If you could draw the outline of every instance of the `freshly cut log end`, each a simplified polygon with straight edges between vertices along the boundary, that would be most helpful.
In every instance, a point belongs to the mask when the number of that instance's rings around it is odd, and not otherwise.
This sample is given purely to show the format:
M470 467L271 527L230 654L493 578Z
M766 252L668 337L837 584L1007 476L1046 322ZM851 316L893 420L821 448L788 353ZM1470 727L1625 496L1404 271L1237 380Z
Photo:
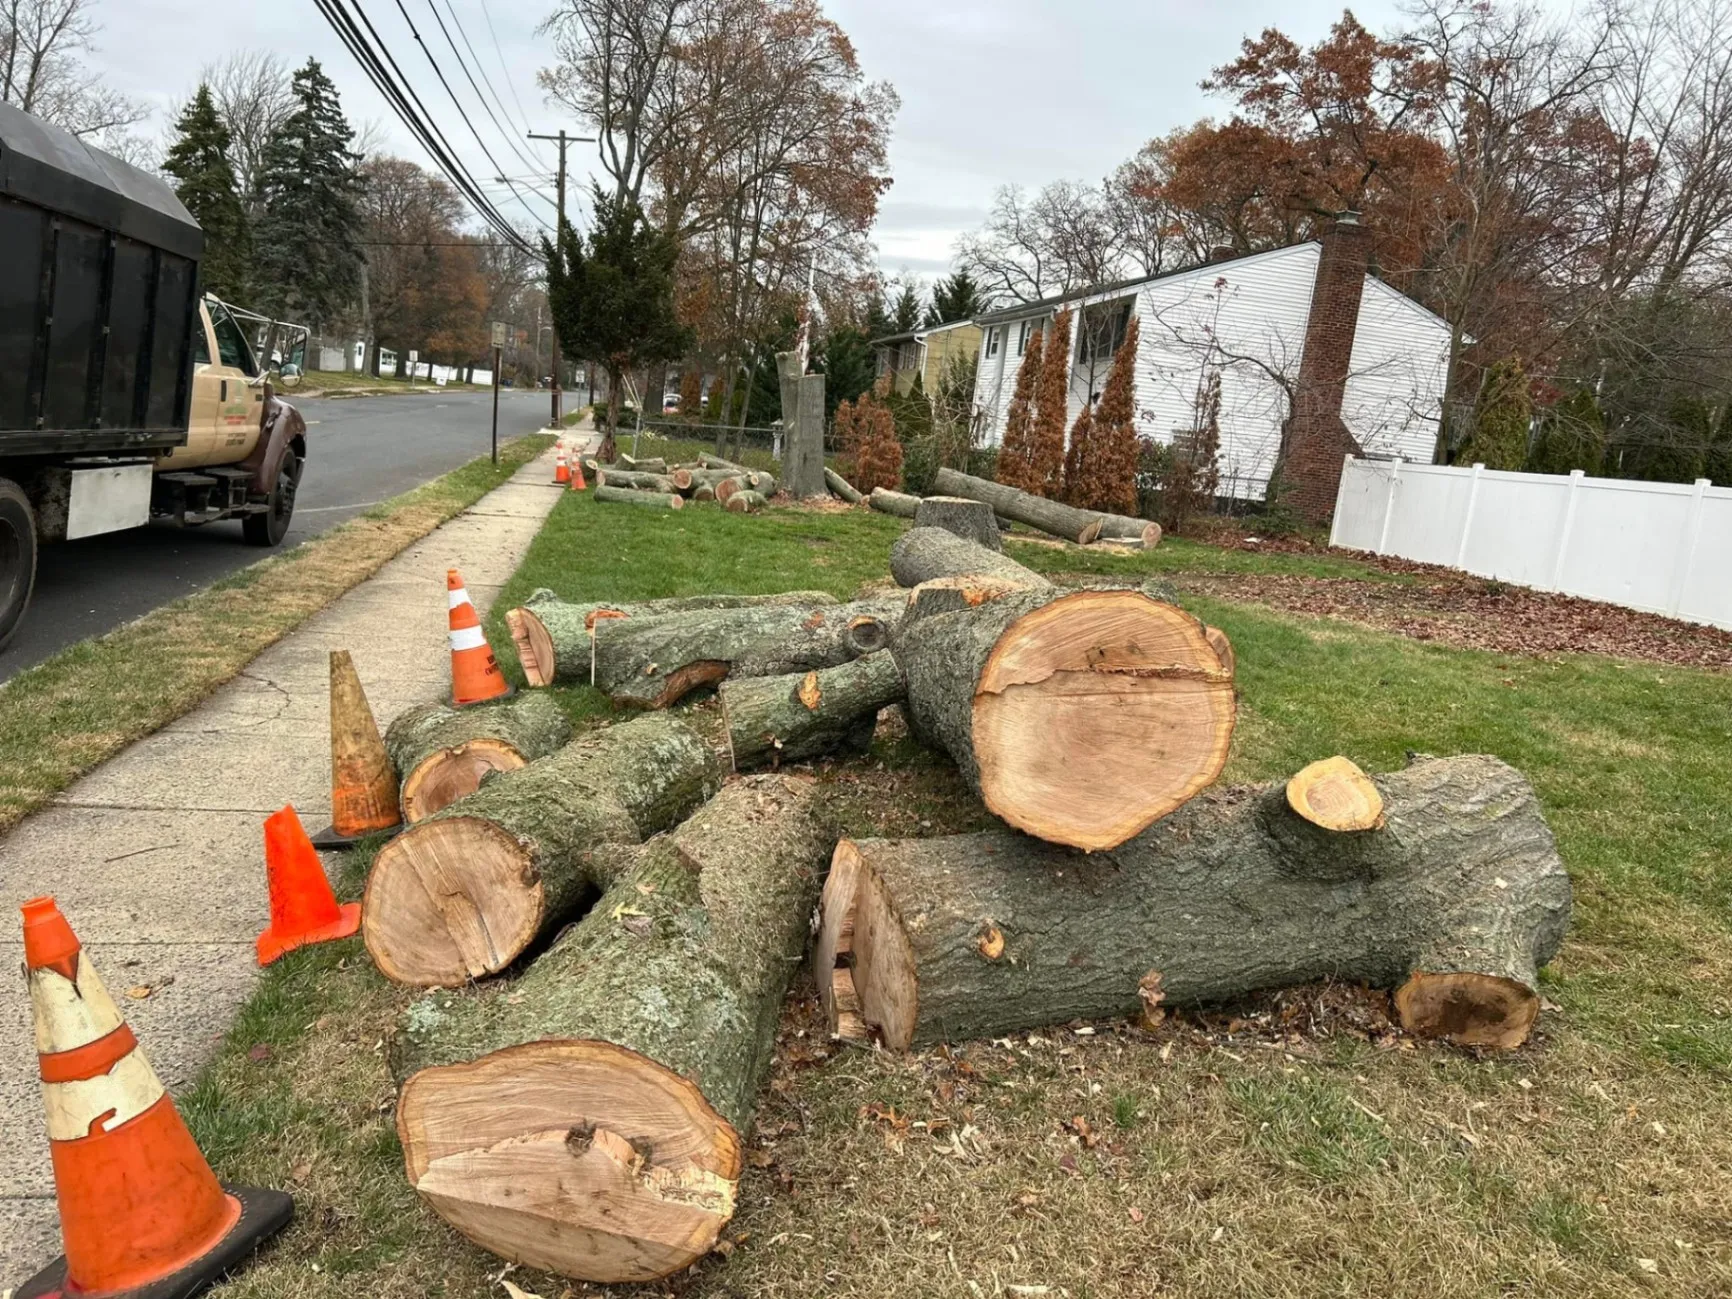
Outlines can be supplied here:
M1530 1035L1540 1009L1538 992L1512 978L1475 972L1438 973L1417 971L1395 993L1395 1003L1402 1028L1417 1035L1445 1040L1459 1046L1500 1050L1520 1047Z
M419 705L400 714L388 728L385 743L398 769L403 772L401 800L405 823L419 822L475 791L488 776L513 770L557 750L570 739L570 721L548 695L526 691L507 701L457 710L441 704Z
M692 1083L635 1051L600 1040L549 1040L505 1048L471 1062L424 1070L408 1080L399 1099L397 1123L410 1182L440 1216L465 1235L515 1262L577 1278L611 1282L648 1282L681 1270L710 1249L733 1214L742 1161L739 1135Z
M1296 814L1324 829L1346 832L1380 829L1384 824L1382 796L1367 775L1349 759L1340 755L1309 764L1290 779L1285 787L1288 804Z
M746 514L757 513L766 507L768 503L767 498L760 492L753 490L746 490L731 493L725 502L724 507L728 512Z
M606 503L627 504L660 509L677 510L683 508L685 501L678 493L639 490L632 488L602 485L595 488L592 494L594 500Z
M906 618L917 619L939 614L965 611L1013 593L1029 590L1033 584L1013 578L962 575L937 578L923 582L909 590Z
M507 741L488 738L476 738L445 748L427 756L403 779L402 798L405 822L411 824L423 820L476 790L488 776L520 769L530 760Z
M1096 540L1106 542L1130 543L1146 550L1156 548L1163 534L1159 524L1148 520L1127 516L1108 514L1102 516L1102 522Z
M528 685L535 688L544 688L553 684L556 676L556 657L554 643L545 622L530 608L520 607L506 611L506 623Z
M737 771L765 764L800 761L848 749L863 751L869 747L880 709L903 698L904 684L900 667L890 653L873 653L841 665L799 675L730 679L719 688L733 765Z
M748 474L744 470L735 475L719 480L714 485L715 499L725 506L734 494L752 490Z

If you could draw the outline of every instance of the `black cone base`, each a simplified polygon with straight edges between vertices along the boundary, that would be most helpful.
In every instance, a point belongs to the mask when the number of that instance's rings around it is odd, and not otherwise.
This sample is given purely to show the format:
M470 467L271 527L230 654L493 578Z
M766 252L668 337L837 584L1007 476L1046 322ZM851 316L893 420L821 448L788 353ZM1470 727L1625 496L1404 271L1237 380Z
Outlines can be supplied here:
M349 836L337 830L334 825L327 827L311 837L310 841L317 851L337 851L350 849L362 839L371 835L396 832L402 828L402 822L395 825L367 831L363 835Z

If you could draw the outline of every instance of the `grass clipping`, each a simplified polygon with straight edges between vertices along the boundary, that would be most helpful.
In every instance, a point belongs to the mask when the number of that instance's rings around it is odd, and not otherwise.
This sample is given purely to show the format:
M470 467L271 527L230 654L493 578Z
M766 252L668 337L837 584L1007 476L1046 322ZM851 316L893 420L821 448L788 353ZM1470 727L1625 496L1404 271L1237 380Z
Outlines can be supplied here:
M308 542L246 568L112 632L74 644L0 687L0 830L6 830L115 752L187 712L283 635L378 570L384 563L492 490L552 442L548 436L531 435L503 446L498 466L481 458L377 507Z

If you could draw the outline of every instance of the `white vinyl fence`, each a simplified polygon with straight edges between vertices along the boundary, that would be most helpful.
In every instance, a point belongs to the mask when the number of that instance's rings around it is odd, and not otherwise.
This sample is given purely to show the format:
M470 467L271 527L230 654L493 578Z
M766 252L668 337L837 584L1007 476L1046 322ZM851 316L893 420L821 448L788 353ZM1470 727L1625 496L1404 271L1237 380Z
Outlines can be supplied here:
M1349 458L1340 483L1330 545L1452 567L1482 576L1732 629L1732 490L1699 479L1692 485L1589 478L1578 471L1561 476Z

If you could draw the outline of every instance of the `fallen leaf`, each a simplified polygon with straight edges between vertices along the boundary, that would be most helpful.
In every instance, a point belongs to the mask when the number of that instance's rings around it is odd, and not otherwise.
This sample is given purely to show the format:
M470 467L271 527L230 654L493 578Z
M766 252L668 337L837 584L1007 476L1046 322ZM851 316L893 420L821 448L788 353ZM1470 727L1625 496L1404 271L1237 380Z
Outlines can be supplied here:
M775 1156L769 1151L755 1148L748 1152L748 1162L753 1166L759 1168L767 1168L775 1163Z
M255 1062L262 1062L271 1058L272 1052L269 1044L259 1043L250 1048L248 1052L249 1059Z
M294 1165L290 1171L290 1179L297 1182L305 1181L312 1171L312 1163L303 1161Z
M149 985L136 985L126 989L125 994L129 998L135 1000L142 1000L147 998L153 993L153 988Z
M1135 1224L1141 1224L1144 1220L1144 1213L1140 1208L1133 1206L1128 1211L1129 1218Z
M1159 1026L1167 1015L1160 1003L1165 999L1160 970L1149 970L1138 982L1138 994L1141 1005L1140 1024L1146 1030L1151 1030Z
M1644 1258L1636 1258L1635 1261L1638 1268L1645 1273L1654 1274L1658 1274L1660 1270L1658 1261L1654 1259Z
M502 1278L499 1283L504 1289L510 1299L542 1299L541 1295L526 1291L509 1280Z

